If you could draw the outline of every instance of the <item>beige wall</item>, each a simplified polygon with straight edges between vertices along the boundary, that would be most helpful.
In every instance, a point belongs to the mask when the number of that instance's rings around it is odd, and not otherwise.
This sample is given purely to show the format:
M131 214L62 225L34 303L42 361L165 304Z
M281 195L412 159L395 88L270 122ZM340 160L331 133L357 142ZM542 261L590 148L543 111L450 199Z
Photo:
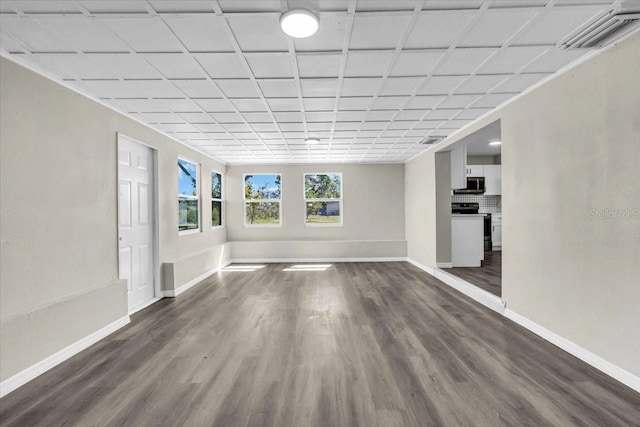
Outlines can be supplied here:
M510 103L439 145L436 149L445 147L498 119L502 120L503 297L508 308L576 344L635 375L640 375L640 263L640 219L593 219L593 212L621 210L640 213L640 119L640 79L636 76L640 65L640 33L581 64ZM407 233L409 256L431 267L435 267L435 218L428 214L420 223L413 209L432 210L436 199L430 183L425 191L419 192L420 185L431 180L435 173L433 152L428 152L406 164L407 208Z
M304 241L333 241L335 246L335 253L350 257L357 257L359 253L340 247L344 242L367 241L374 245L378 242L389 241L399 241L404 248L404 164L384 165L332 165L307 164L303 165L280 165L228 166L226 178L227 228L229 241L291 241L289 257L294 257L304 245L304 252L308 258L314 253ZM303 196L303 174L311 172L340 172L343 176L343 227L320 227L304 226L305 208ZM282 227L246 228L243 223L243 173L282 173ZM271 258L269 247L261 252L264 256L258 256L257 250L258 246L254 245L250 254L244 249L248 246L233 244L232 258ZM398 252L396 245L392 249L382 256L405 256L405 251ZM284 252L278 251L279 257L287 257ZM327 253L324 249L315 256Z
M201 163L203 172L213 167L224 172L224 166L130 119L3 58L0 60L1 118L0 132L1 228L0 316L2 337L0 371L3 380L127 314L126 287L118 278L117 256L116 171L116 136L118 132L158 148L160 261L166 263L226 242L225 229L213 231L206 225L202 233L179 237L177 231L177 157L181 154ZM210 204L204 203L203 222L210 223ZM204 172L202 186L208 189L210 177ZM57 305L65 307L63 316Z

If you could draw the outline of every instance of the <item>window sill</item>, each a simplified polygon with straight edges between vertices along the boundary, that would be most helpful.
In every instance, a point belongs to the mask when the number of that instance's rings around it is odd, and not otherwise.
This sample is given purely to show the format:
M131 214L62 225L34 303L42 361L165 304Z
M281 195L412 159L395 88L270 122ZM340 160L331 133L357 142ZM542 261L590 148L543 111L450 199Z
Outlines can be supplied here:
M183 230L178 232L178 235L181 236L195 234L199 233L202 231L199 229L194 229L192 230Z

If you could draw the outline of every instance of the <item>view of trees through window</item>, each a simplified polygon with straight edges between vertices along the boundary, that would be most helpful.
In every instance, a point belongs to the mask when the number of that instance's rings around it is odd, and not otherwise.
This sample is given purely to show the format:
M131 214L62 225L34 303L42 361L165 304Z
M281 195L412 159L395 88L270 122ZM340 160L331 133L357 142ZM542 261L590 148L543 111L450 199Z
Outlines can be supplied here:
M305 220L306 224L335 224L337 225L342 223L342 192L342 175L338 173L327 173L323 174L304 174L304 184L306 211L306 216Z
M199 208L198 185L198 165L183 159L178 159L178 195L179 231L199 229Z
M281 197L281 174L253 174L244 176L245 224L250 225L280 225Z
M223 216L222 175L212 170L211 175L211 195L212 217L212 227L223 226Z

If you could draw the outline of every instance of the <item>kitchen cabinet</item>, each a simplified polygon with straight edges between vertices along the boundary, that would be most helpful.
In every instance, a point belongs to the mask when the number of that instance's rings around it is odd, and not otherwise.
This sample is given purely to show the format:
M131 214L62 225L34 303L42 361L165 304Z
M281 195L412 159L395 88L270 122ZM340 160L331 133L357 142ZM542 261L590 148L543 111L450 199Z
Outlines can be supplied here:
M502 242L502 214L493 214L491 220L491 231L492 245L492 249L500 251Z
M466 177L483 177L484 175L484 166L482 165L467 165L466 168Z
M485 179L485 191L484 195L501 195L502 193L501 189L502 177L501 165L483 165L483 171Z
M482 259L484 258L484 214L452 214L452 226L451 230L452 242L452 263L453 267L480 267Z
M451 166L451 189L461 189L466 188L467 149L465 145L450 152Z

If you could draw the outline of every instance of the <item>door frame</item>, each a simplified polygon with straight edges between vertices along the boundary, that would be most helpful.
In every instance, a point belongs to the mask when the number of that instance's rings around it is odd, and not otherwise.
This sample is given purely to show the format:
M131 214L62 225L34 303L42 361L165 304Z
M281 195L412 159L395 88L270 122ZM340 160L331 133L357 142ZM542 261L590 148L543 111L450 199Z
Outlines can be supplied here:
M153 187L152 196L153 198L152 205L153 225L152 223L153 245L153 263L152 267L154 275L153 281L154 287L154 297L148 303L138 307L133 310L128 309L130 315L145 308L163 298L160 263L159 248L159 208L158 169L158 150L157 148L116 131L116 157L115 161L116 167L116 233L117 237L116 242L116 259L118 267L118 277L120 277L119 247L120 243L120 232L119 228L120 220L119 216L120 212L119 199L118 193L120 177L119 172L118 153L120 142L123 138L151 149L153 170L152 179ZM127 307L129 302L127 297Z

